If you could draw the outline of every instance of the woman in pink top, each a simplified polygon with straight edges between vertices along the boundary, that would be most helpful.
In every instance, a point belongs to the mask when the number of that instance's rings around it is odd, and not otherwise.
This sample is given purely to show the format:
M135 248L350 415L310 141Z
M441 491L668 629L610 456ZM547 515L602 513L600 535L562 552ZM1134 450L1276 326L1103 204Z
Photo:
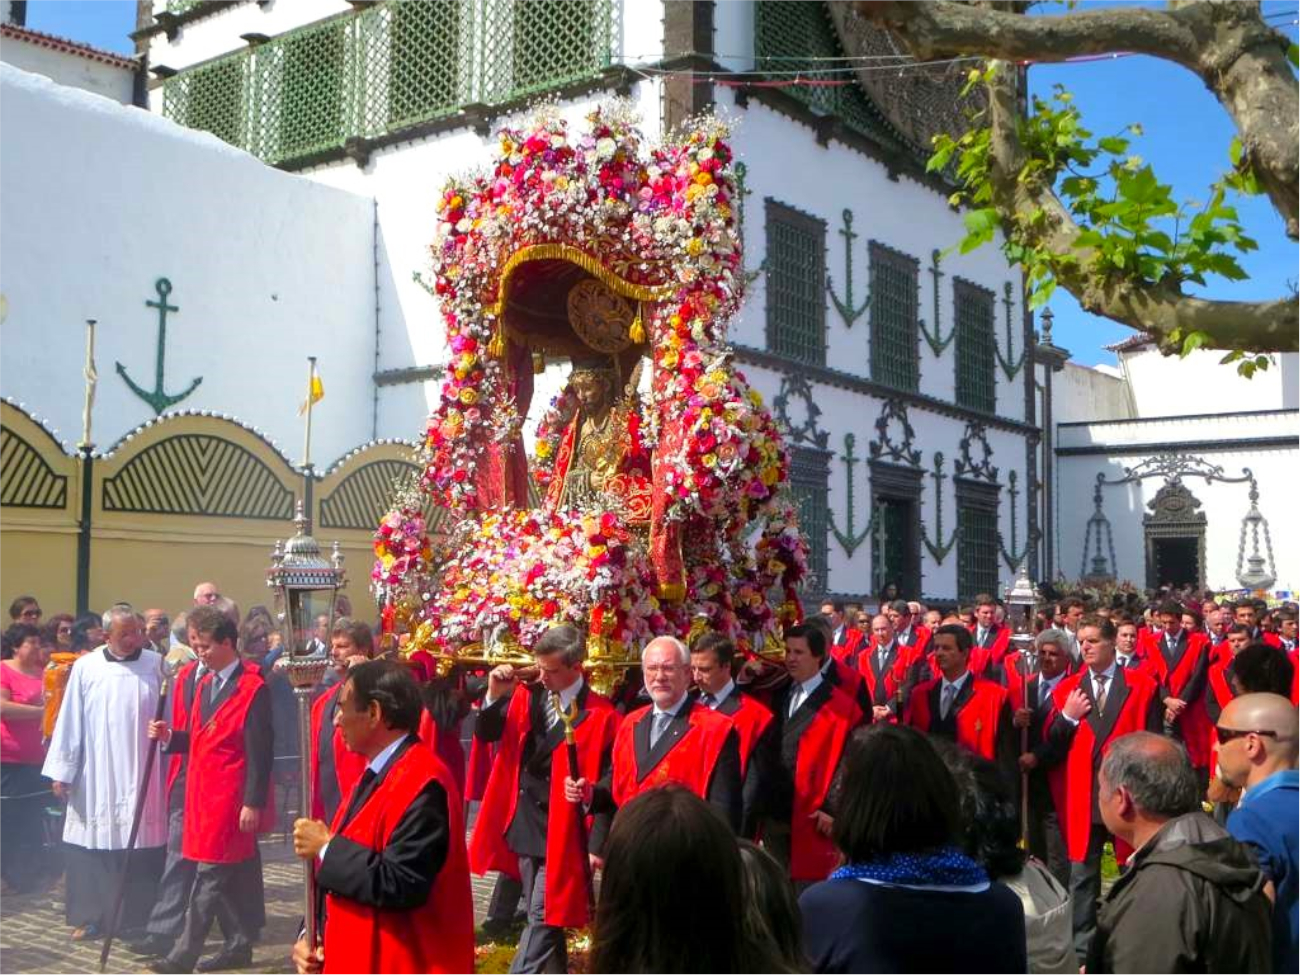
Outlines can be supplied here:
M20 623L12 626L6 634L13 647L13 658L0 661L0 798L0 876L11 891L20 892L35 889L40 879L44 858L42 816L50 785L40 774L45 755L41 726L43 714L43 676L46 654L38 628Z

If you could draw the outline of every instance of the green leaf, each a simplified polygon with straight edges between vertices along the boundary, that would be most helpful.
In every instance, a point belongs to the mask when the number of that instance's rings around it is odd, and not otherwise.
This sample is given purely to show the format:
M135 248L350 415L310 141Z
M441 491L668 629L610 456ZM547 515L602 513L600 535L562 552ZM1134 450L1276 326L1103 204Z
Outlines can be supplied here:
M1185 337L1180 354L1180 358L1186 358L1194 351L1202 346L1212 338L1208 333L1201 331L1193 331Z
M1300 67L1300 47L1295 43L1288 45L1287 56L1291 63L1296 67Z
M1116 136L1104 137L1098 141L1098 145L1102 150L1115 155L1122 155L1127 151L1129 144L1129 140Z
M1229 152L1229 158L1234 167L1240 164L1244 151L1242 143L1239 137L1234 137L1230 143Z

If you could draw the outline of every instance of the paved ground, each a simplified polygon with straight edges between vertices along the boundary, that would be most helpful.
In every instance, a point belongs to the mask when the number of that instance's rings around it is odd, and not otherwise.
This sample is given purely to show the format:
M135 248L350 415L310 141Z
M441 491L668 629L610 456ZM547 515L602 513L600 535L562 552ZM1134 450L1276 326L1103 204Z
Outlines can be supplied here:
M63 912L63 887L61 882L41 894L6 896L0 901L0 973L96 973L102 943L72 943ZM292 972L289 954L301 920L302 878L299 862L293 857L291 848L278 833L263 841L261 850L264 866L267 924L251 965L240 972ZM144 972L147 959L134 955L116 942L109 963L109 972ZM472 877L477 920L481 922L490 896L494 875L484 878ZM208 953L217 951L219 938L214 927Z

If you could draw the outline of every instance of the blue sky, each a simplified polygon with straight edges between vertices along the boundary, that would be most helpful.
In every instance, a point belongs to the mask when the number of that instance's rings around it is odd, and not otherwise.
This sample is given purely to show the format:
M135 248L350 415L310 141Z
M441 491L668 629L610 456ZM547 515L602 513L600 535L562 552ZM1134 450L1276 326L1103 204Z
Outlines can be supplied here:
M1158 177L1174 186L1177 200L1203 200L1208 186L1228 167L1227 152L1235 131L1230 119L1198 78L1180 67L1151 58L1135 56L1106 61L1036 66L1029 71L1032 91L1046 97L1057 82L1072 90L1088 127L1098 135L1116 133L1130 123L1141 122L1145 134L1130 148L1152 164ZM1206 297L1245 300L1279 297L1297 280L1297 247L1284 237L1281 220L1263 197L1236 201L1247 233L1260 244L1259 250L1240 258L1250 279L1238 283L1214 278L1203 292ZM28 26L128 55L135 52L127 33L135 28L136 4L131 0L29 0ZM1070 296L1059 290L1050 303L1055 316L1054 340L1071 351L1075 359L1088 365L1114 362L1114 356L1102 347L1133 334L1130 328L1084 313ZM1292 40L1296 40L1300 3L1284 0L1264 0L1264 14ZM1046 4L1038 9L1050 16L1061 8Z

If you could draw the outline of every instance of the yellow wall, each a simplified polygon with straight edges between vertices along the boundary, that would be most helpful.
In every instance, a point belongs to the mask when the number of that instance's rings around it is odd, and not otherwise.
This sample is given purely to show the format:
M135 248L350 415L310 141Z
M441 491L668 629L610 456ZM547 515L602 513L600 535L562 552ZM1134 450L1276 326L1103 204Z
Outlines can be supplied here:
M157 606L174 613L191 606L194 585L211 580L245 612L256 603L274 607L273 593L264 584L273 544L295 533L290 517L242 517L229 511L249 508L238 500L245 484L259 485L289 512L302 497L302 478L268 442L238 423L212 416L174 415L155 421L95 461L91 489L93 501L89 605L96 612L121 599L140 609ZM0 485L11 482L0 516L0 598L6 606L18 594L38 597L46 615L75 609L80 467L37 423L10 403L0 404L7 448L0 470ZM353 613L368 619L377 613L369 588L371 528L386 507L385 480L372 472L390 473L410 463L410 445L383 442L360 448L316 480L312 517L318 526L322 504L357 471L370 470L352 483L346 527L316 527L313 533L326 552L337 539L345 556ZM200 513L111 510L104 485L128 469L144 493L153 492L160 483L185 482ZM7 503L33 475L32 450L48 466L44 480L67 478L62 507L18 507ZM201 456L192 446L219 442L220 451ZM209 486L223 484L230 489L208 493ZM190 446L188 452L175 448L181 441ZM336 497L334 521L340 523Z

